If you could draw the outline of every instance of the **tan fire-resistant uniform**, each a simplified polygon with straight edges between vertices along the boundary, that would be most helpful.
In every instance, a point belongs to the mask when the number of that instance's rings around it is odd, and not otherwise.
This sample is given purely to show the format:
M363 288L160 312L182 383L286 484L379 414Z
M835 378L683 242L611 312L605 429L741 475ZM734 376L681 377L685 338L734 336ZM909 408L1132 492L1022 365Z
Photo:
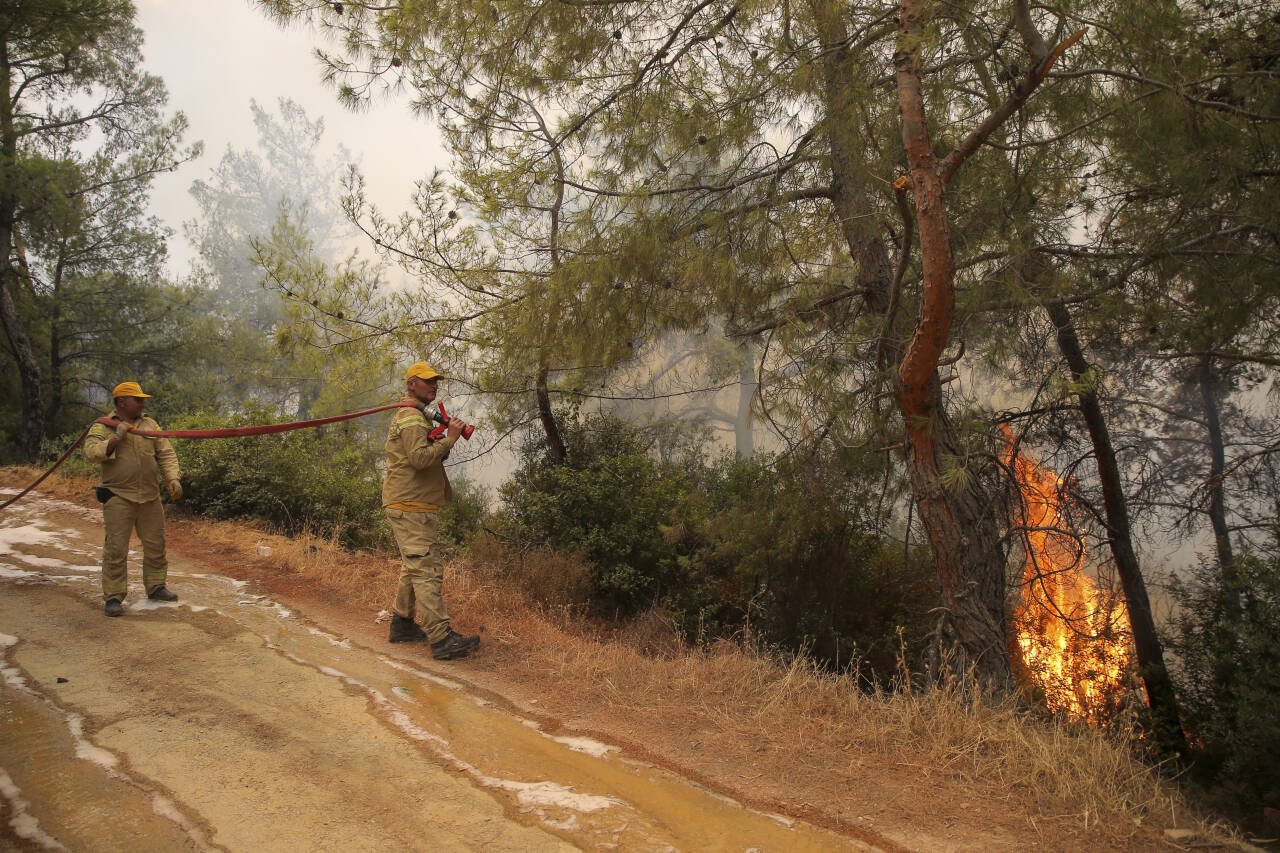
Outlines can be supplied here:
M442 465L456 441L446 436L432 442L427 438L432 426L419 410L401 407L392 418L385 447L387 467L383 488L383 505L402 557L402 568L393 610L399 616L413 620L416 613L429 642L437 642L448 636L450 628L441 593L443 568L436 546L437 524L436 514L440 505L452 498L452 490ZM411 397L405 397L401 402L418 403Z
M84 459L101 465L102 486L113 494L102 506L105 531L102 558L102 588L105 599L123 599L127 589L127 557L130 538L135 528L143 548L143 584L148 594L166 583L167 563L165 548L164 517L157 476L162 473L165 483L182 477L176 455L167 439L151 439L128 432L111 454L107 454L107 444L116 430L103 424L96 424L90 429L83 446ZM132 424L135 429L160 430L159 424L145 415ZM114 411L110 417L120 422L121 416Z

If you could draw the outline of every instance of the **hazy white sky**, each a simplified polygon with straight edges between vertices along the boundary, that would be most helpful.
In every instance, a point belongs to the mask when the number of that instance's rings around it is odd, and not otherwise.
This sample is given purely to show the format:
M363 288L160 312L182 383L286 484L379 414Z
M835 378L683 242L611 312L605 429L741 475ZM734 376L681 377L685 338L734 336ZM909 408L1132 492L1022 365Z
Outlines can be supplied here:
M239 149L254 146L257 137L249 108L250 98L274 113L280 97L289 97L303 106L311 119L322 117L325 123L324 150L330 151L340 143L349 149L368 179L371 198L388 212L399 212L408 201L414 181L437 166L447 166L434 126L411 115L404 100L379 102L357 114L340 106L332 89L321 82L321 68L313 52L321 37L312 31L298 27L283 29L266 17L251 0L135 0L138 11L137 23L144 33L144 69L164 79L170 94L168 112L183 111L191 123L185 142L203 141L206 149L200 158L157 180L152 199L153 212L176 232L170 242L170 270L177 275L186 272L194 252L182 236L182 223L197 214L188 190L194 180L207 177L229 145Z

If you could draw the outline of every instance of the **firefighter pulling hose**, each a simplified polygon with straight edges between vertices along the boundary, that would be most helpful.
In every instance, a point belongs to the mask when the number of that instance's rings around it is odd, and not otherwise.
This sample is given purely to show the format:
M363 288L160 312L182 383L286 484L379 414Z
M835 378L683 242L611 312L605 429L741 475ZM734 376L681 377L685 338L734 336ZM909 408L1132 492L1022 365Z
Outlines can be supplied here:
M173 500L182 498L181 472L168 438L221 438L260 435L304 429L396 409L386 438L387 473L382 500L404 562L393 611L389 642L425 643L437 659L462 658L479 645L479 636L462 636L452 630L441 599L442 564L436 551L436 512L452 491L442 464L459 437L469 441L475 427L449 415L436 398L440 374L424 362L417 362L406 373L407 396L399 402L338 416L289 423L203 430L163 430L143 413L149 397L136 382L122 382L113 389L113 416L96 419L47 471L15 496L0 505L1 511L31 492L83 443L85 459L102 467L102 483L96 493L103 506L105 534L101 571L106 616L121 616L127 588L127 557L129 540L136 529L144 549L143 582L149 599L175 602L178 596L166 588L167 565L164 541L164 516L157 484L161 473Z
M302 421L242 427L201 430L160 430L130 429L134 434L149 438L196 438L201 439L255 436L309 428L366 416L389 410L410 407L417 408L425 412L425 405L418 403L411 404L404 401L341 415ZM35 488L63 464L66 460L83 442L95 425L100 424L116 430L121 424L109 416L94 419L84 431L43 474L16 495L0 504L0 512L15 503ZM433 440L443 434L452 417L445 414L443 404L439 403L439 413L433 412L430 417L442 425L432 435ZM462 437L468 441L474 432L474 425L467 424L462 427Z

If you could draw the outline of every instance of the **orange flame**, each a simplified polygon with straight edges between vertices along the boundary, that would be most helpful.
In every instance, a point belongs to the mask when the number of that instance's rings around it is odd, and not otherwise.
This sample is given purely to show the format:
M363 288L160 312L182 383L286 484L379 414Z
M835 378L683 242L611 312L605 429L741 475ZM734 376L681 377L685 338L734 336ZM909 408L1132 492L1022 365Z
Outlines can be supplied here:
M1051 710L1083 722L1100 722L1113 714L1123 700L1130 661L1130 630L1123 604L1114 593L1104 590L1083 570L1087 559L1082 537L1074 535L1069 502L1060 477L1018 453L1007 426L1005 461L1014 472L1019 494L1018 509L1020 517L1016 519L1025 553L1020 602L1014 614L1014 633L1027 678Z

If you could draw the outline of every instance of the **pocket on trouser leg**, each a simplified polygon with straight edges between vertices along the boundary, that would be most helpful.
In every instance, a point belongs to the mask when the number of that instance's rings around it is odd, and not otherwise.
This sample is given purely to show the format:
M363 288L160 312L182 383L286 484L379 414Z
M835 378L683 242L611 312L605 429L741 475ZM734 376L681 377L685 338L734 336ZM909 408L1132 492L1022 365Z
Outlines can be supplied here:
M416 597L412 581L404 576L403 571L398 584L392 609L393 613L411 619L415 619L416 603Z
M164 515L161 503L159 499L139 506L136 528L143 550L143 576L144 584L148 591L165 584L167 577L167 559L165 547Z
M105 597L123 597L127 590L127 570L128 548L134 525L135 517L133 505L122 498L113 497L103 507L104 535L102 555L102 584Z

